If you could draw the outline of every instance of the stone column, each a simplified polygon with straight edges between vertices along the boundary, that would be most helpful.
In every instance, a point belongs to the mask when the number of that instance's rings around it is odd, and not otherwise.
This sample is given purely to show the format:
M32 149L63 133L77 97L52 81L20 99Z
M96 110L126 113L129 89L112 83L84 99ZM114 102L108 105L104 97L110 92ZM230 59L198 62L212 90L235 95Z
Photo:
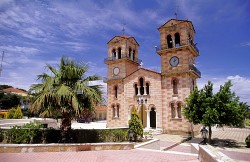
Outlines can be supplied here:
M178 109L176 104L174 110L175 108L175 118L178 118Z
M172 41L172 45L174 49L175 47L175 37L173 37Z
M116 61L118 58L118 50L116 50Z
M136 86L138 87L138 94L136 95L141 95L140 86Z
M144 95L147 95L146 86L144 86Z
M147 127L145 128L149 129L150 127L150 110L146 110L147 112Z

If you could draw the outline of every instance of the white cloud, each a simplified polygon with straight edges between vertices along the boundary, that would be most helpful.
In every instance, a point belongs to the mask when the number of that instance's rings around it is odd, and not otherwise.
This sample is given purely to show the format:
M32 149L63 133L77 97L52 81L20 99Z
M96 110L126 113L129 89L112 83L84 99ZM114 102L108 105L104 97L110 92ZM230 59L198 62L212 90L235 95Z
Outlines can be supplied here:
M198 79L198 86L200 90L208 81L211 81L213 84L215 94L218 91L221 85L223 85L229 80L231 80L232 84L233 84L232 89L232 91L236 93L237 96L239 96L241 101L246 102L250 105L250 78L244 77L237 75L233 76L226 76L228 77L218 76L215 77L211 76L204 76L200 79Z
M246 42L243 42L239 45L244 46L250 46L250 41Z

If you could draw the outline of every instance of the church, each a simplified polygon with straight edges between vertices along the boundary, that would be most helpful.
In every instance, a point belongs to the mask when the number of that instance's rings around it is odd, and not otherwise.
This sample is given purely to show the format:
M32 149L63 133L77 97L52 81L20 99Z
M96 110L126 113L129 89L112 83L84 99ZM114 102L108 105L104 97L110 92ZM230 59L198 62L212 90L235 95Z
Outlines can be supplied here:
M183 20L171 19L157 29L160 33L160 46L156 47L156 53L161 61L161 72L154 71L142 67L138 52L139 44L136 40L135 37L123 35L114 37L107 43L108 47L108 56L104 61L108 68L107 89L107 128L121 128L128 127L128 122L131 117L131 113L134 107L139 112L144 129L156 129L160 130L164 133L179 134L188 134L194 131L198 131L198 127L193 125L186 120L182 114L182 110L185 104L185 100L196 85L196 80L201 77L201 73L196 67L196 57L199 56L199 51L194 42L195 30L191 21Z

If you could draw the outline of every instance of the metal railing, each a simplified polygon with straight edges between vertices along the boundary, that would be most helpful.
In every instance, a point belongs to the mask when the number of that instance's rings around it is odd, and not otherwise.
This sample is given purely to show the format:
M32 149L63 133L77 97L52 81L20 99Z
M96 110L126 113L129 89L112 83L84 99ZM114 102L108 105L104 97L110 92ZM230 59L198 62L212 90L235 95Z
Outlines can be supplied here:
M189 69L193 71L200 77L201 77L201 72L194 66L196 65L190 64L189 67Z
M163 47L161 45L157 46L155 46L157 52L158 51L168 49L172 49L179 48L185 46L192 46L197 52L198 54L199 52L199 50L197 46L195 45L197 44L193 44L189 43L188 44L180 45L170 48L169 48L167 44Z
M140 65L141 61L141 60L137 58L131 58L125 55L125 57L123 54L122 56L118 58L114 57L109 57L104 59L104 63L106 63L110 61L114 61L123 59L127 59L132 61L136 63L139 63Z

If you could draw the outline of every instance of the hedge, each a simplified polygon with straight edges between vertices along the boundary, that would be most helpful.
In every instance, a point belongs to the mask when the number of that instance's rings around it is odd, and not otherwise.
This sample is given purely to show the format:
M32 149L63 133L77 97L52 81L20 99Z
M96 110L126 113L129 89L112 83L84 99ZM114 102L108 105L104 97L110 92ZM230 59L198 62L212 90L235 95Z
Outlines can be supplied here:
M0 142L7 143L13 143L17 144L24 143L61 143L61 130L57 129L47 128L49 129L39 128L35 129L29 128L13 127L13 128L6 130L0 130ZM72 129L70 135L71 133L71 143L87 143L108 142L119 142L128 141L128 129L105 129L99 130L93 129L89 130L83 129Z

